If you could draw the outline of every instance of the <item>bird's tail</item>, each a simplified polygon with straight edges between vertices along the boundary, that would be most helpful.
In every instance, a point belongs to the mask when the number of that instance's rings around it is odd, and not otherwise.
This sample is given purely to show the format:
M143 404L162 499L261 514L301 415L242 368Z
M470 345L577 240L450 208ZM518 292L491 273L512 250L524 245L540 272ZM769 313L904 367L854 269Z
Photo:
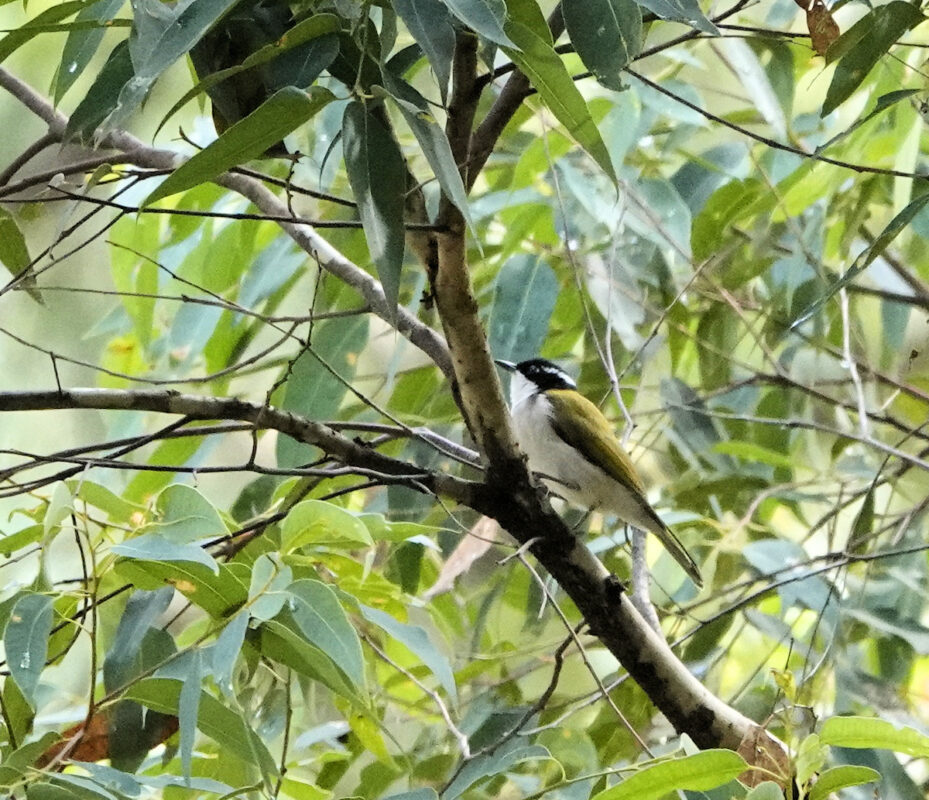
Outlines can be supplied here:
M642 526L657 537L664 547L700 589L703 585L703 580L698 566L692 557L677 537L649 506L647 508L647 517L650 524Z

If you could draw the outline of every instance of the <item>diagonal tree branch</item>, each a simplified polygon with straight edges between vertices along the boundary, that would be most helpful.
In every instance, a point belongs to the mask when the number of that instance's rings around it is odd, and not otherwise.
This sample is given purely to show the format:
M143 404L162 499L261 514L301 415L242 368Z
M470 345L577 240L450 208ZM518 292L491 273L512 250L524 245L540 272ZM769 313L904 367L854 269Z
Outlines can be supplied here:
M393 326L416 346L426 353L448 378L453 376L448 348L440 335L405 309L396 308L396 318L379 282L360 267L345 257L311 226L307 224L280 222L281 227L304 251L317 260L320 266L359 292L375 314ZM125 131L113 131L101 142L101 147L115 149L111 163L131 164L152 169L174 169L179 159L174 152L150 147ZM0 85L48 124L50 133L61 140L68 119L27 84L0 67ZM247 198L266 215L284 218L292 216L286 205L258 180L241 174L227 173L215 179L217 183Z

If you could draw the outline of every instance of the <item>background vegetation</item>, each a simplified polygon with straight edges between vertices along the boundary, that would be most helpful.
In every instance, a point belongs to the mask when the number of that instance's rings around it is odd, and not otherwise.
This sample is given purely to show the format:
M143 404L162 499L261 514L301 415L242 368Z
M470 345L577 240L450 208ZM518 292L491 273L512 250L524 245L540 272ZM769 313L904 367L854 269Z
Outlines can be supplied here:
M4 674L0 703L1 791L30 800L131 797L553 797L568 800L660 797L680 789L700 797L924 797L929 783L926 509L929 484L929 234L924 17L919 4L745 2L699 6L695 0L400 0L373 2L91 1L2 5L0 49L0 258L9 275L0 293L4 383L0 397ZM558 359L617 425L650 489L649 497L701 563L706 586L699 591L654 542L633 541L594 514L586 543L612 574L631 581L638 608L674 647L661 671L641 654L665 651L564 528L518 466L489 357ZM542 533L531 554L515 547Z

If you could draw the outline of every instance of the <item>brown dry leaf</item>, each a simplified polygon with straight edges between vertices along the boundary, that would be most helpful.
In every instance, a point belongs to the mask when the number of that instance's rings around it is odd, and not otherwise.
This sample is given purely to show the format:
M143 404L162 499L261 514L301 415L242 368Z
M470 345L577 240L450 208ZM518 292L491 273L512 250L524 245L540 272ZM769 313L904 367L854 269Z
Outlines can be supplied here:
M818 55L825 56L826 52L831 45L840 35L840 30L831 13L822 0L812 0L806 11L808 29L813 47Z
M41 770L59 758L76 761L95 762L109 758L109 720L107 712L100 712L93 715L87 725L83 721L66 730L61 739L45 751L35 764ZM157 740L151 747L166 740L178 730L179 724L178 717L166 716L161 730L157 732Z
M492 544L499 540L501 531L496 521L487 517L481 517L472 528L468 535L463 538L444 564L434 584L424 593L424 599L429 599L437 595L451 590L457 577L467 572L473 563L490 549Z
M739 776L739 781L749 787L754 787L765 781L775 780L785 790L792 780L790 760L786 751L763 727L757 726L741 740L737 753L750 765L759 769L749 769Z

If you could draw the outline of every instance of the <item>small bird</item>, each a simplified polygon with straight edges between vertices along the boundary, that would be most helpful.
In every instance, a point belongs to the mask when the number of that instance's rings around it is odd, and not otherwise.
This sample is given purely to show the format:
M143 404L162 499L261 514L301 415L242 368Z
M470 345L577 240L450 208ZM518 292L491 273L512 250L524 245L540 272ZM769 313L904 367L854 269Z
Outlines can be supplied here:
M615 437L612 427L597 406L578 392L575 381L553 362L537 358L518 363L496 360L497 364L512 372L510 391L511 414L518 443L528 458L528 467L540 476L552 492L578 507L611 513L632 526L653 533L699 588L703 584L699 568L673 532L663 523L646 499L644 487L629 457Z

